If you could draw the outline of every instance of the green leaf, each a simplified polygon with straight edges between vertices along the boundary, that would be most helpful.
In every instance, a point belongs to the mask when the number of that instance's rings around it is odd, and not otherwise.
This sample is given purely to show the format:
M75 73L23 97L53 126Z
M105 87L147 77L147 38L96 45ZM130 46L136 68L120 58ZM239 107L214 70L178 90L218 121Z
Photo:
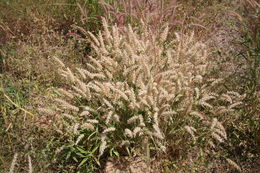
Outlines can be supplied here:
M68 160L70 158L71 154L71 152L67 152L69 153L66 155L66 160Z
M99 145L98 145L89 153L92 154L99 148Z
M119 153L117 151L113 150L113 153L118 157L120 157Z
M85 154L89 154L90 153L86 151L82 148L78 147L76 147L79 152L80 150L80 152Z
M127 152L129 156L132 156L131 151L130 152L129 147L126 147Z
M78 161L76 157L73 157L73 159L75 162L79 162Z
M87 162L89 158L87 156L86 158L82 160L80 164L77 166L80 167L85 163Z
M87 139L88 140L97 132L95 131L89 135Z
M77 155L83 158L87 157L88 156L81 153L76 152L76 156Z

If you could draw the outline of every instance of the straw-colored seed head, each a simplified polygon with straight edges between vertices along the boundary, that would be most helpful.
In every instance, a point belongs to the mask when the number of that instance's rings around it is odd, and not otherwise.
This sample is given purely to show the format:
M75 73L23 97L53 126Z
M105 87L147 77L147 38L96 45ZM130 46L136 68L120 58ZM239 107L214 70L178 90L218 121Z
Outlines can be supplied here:
M242 172L242 170L240 166L236 163L230 159L226 158L227 161L229 165L230 165L236 169L237 171Z
M142 129L140 127L136 127L133 131L133 136L136 137L138 133L140 133Z
M131 123L137 122L135 121L139 119L139 116L135 115L137 116L134 116L127 120L128 125L129 124L133 124Z
M17 163L18 153L15 153L10 167L9 172L9 173L13 173L15 168L15 164Z
M103 134L115 131L116 129L113 127L112 127L105 129L103 132Z
M72 129L75 124L79 123L81 129L96 130L100 138L101 144L99 148L99 155L102 155L107 147L116 147L121 144L122 140L129 139L122 146L130 145L136 147L136 142L141 141L143 136L147 136L151 139L149 145L154 145L155 149L166 151L169 129L175 127L179 130L184 128L192 137L195 141L195 135L206 128L208 140L223 142L227 139L227 135L223 125L219 122L217 118L227 112L231 113L237 109L242 99L238 93L227 92L224 96L221 92L217 90L218 84L223 80L217 79L206 80L205 77L210 67L210 62L207 58L207 53L205 45L196 41L193 33L189 35L183 34L176 34L176 39L165 42L168 38L169 29L168 26L159 34L151 35L148 26L143 32L130 26L123 31L116 26L109 26L106 20L102 17L103 29L98 35L88 32L87 35L91 39L92 47L91 55L86 63L85 69L78 68L76 73L64 66L60 72L62 76L66 77L69 83L68 89L60 89L60 93L64 95L64 100L58 99L57 114L62 114L65 118L61 120L66 122L64 126ZM181 126L186 123L191 126ZM84 140L79 137L77 141ZM211 123L211 117L214 117ZM202 119L197 122L198 118ZM196 122L200 124L192 124ZM179 122L183 122L176 125Z
M58 62L61 67L65 67L65 65L60 59L55 56L54 59L57 63Z
M77 139L75 143L76 146L83 138L84 136L84 134L81 134Z
M99 155L101 156L104 152L107 147L107 141L105 140L101 140L101 144L99 150Z
M133 134L131 130L127 129L125 129L125 134L124 132L125 136L132 138L133 138L134 135Z
M85 123L81 125L82 128L90 130L94 130L96 128L90 123Z
M50 109L44 108L38 108L38 111L41 113L47 114L48 115L53 116L57 113L56 112Z

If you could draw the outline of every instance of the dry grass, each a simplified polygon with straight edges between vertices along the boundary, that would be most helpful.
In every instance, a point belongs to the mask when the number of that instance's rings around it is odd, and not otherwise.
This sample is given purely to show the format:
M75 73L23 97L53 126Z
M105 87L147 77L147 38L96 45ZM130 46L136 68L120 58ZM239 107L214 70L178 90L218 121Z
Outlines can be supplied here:
M221 1L216 0L208 1L199 0L173 1L95 1L82 0L77 2L73 0L30 1L7 1L0 2L0 84L0 141L0 170L14 172L84 172L88 171L96 172L104 167L106 160L113 160L112 165L128 156L130 160L139 156L145 161L148 168L151 164L156 171L169 172L230 172L239 171L250 172L259 158L257 147L259 143L259 77L259 0ZM102 30L100 14L104 15L108 22ZM19 154L16 164L11 164L15 153ZM57 97L59 104L51 102ZM77 37L73 40L67 33ZM69 27L74 23L74 28ZM63 73L61 78L58 73ZM53 61L59 59L59 63ZM217 78L223 78L222 82ZM233 90L238 92L227 92Z
M191 136L190 141L194 141L194 145L202 145L204 149L217 148L216 142L222 143L228 139L224 126L216 119L219 118L226 123L232 123L231 116L236 116L236 110L245 96L229 91L224 92L217 85L221 83L221 79L206 79L211 67L207 58L206 48L204 44L195 41L193 35L176 35L177 39L167 43L168 27L159 35L151 35L150 28L145 23L140 29L144 32L140 35L130 27L123 32L116 26L109 27L104 19L104 29L97 37L88 32L93 50L85 69L78 68L76 74L59 61L62 68L60 73L71 86L68 90L62 90L63 99L55 99L59 103L57 123L63 124L59 130L63 131L62 135L69 135L73 134L78 137L76 144L85 142L85 131L94 131L99 141L99 153L92 153L97 158L112 151L118 153L132 149L135 154L159 156L164 152L168 154L173 145L178 145L190 147L187 143L187 137L183 137L185 130ZM148 138L146 150L140 148L144 138ZM201 137L205 142L199 142ZM223 119L223 115L228 116Z

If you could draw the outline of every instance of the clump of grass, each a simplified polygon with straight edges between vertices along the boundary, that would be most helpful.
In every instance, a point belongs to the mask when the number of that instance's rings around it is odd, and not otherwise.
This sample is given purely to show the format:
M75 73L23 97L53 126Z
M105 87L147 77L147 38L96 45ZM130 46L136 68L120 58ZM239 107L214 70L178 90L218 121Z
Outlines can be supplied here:
M15 39L8 40L8 43L1 45L0 72L0 123L0 139L1 143L0 150L0 169L8 171L13 153L19 152L20 157L15 170L20 172L25 169L27 170L28 161L24 161L30 155L33 161L36 157L37 162L33 165L36 172L46 170L52 162L53 156L52 152L55 142L51 143L55 133L51 128L47 128L51 120L46 121L46 115L38 116L34 113L35 107L47 103L54 94L51 87L64 85L59 79L55 65L50 60L50 56L55 56L62 59L71 65L75 63L82 64L82 49L75 50L75 40L69 38L56 31L48 29L48 26L42 23L46 28L40 31L36 29L32 29L29 36L23 36L20 39L19 33ZM18 39L18 42L13 42Z
M245 65L244 65L247 71L247 76L243 76L247 79L246 81L250 91L249 92L248 90L249 94L257 93L255 92L259 90L260 80L259 78L260 74L260 38L259 40L260 32L260 6L258 2L254 0L247 0L245 1L241 1L242 5L241 6L241 12L230 11L230 14L235 17L236 17L239 24L238 29L240 33L242 38L240 44L240 51L238 55L238 58L242 58L246 61L244 61Z
M195 41L193 35L176 35L177 39L167 43L168 27L159 35L151 35L150 28L145 23L141 29L142 33L137 33L130 25L124 33L116 26L109 27L104 19L103 24L104 29L96 36L89 32L87 33L91 39L93 51L85 68L77 68L77 73L72 72L65 64L57 60L62 68L60 72L71 87L58 90L65 97L57 99L58 104L56 122L63 135L75 136L74 145L92 146L94 142L99 148L90 154L97 161L104 156L111 154L120 155L131 154L130 150L143 155L160 156L163 152L167 153L174 144L192 147L187 143L188 139L195 145L208 148L214 148L228 139L225 129L220 121L227 121L242 102L243 96L235 92L223 92L223 89L216 87L221 80L205 78L210 71L210 65L207 59L207 53L204 44ZM226 119L222 115L229 115ZM141 150L140 145L145 145ZM89 147L84 149L88 151Z
M260 74L260 32L260 6L258 1L252 0L247 0L243 1L240 1L239 8L235 11L229 11L229 14L235 18L237 22L236 26L239 33L241 37L236 43L237 48L238 52L234 57L238 62L242 62L238 65L239 69L230 76L230 82L233 86L237 86L241 91L247 93L247 97L245 99L245 104L242 111L239 119L233 124L235 125L229 127L231 138L232 147L230 148L229 153L238 160L243 161L249 161L259 157L259 152L258 148L259 144L259 114L260 107L259 106L259 90L260 82L259 78ZM238 147L237 143L241 143ZM240 77L234 77L235 75Z
M1 139L0 150L1 155L0 158L0 169L4 171L12 168L10 164L14 153L20 153L14 170L20 172L28 169L29 159L27 163L27 160L30 156L33 163L34 171L39 172L47 170L53 159L51 150L53 150L52 146L55 144L52 139L55 134L51 128L46 128L51 121L45 121L45 115L39 116L34 112L35 107L48 101L49 98L53 93L47 90L39 89L37 83L34 87L30 81L29 83L18 81L10 81L11 77L9 75L8 78L0 78L0 107L1 111L0 126L0 141ZM44 93L44 96L37 96L40 92ZM35 158L36 162L34 162Z
M23 40L37 30L38 33L44 34L47 30L52 29L56 32L60 32L66 34L71 31L71 25L76 24L87 28L92 31L97 31L100 26L100 19L99 17L103 12L97 0L53 0L45 1L23 0L8 0L6 1L1 1L0 4L0 46L10 41L15 40ZM81 4L88 12L88 19L87 23L82 23L81 13L79 8L78 8L77 4Z
M116 156L116 157L137 155L146 157L148 166L155 165L166 171L210 171L218 164L220 158L227 161L235 170L242 171L236 162L238 156L257 158L256 146L259 128L259 106L252 106L259 100L258 23L259 8L257 1L242 1L245 3L241 14L232 12L241 22L240 32L245 42L241 43L241 55L246 58L245 82L240 93L247 92L246 100L242 101L245 95L230 91L237 88L213 76L219 76L219 74L212 75L212 60L207 51L213 50L197 40L207 40L210 35L215 32L222 23L217 21L228 7L223 6L231 2L206 1L198 0L177 2L173 1L104 1L100 3L96 0L65 0L59 1L53 0L48 2L36 1L23 1L22 5L15 1L2 1L0 7L5 10L0 12L1 43L12 40L20 40L15 43L2 44L0 55L1 88L0 137L2 141L0 151L4 156L0 156L0 169L14 170L11 164L14 153L20 152L16 169L18 171L27 170L32 171L32 160L34 171L40 172L48 168L55 172L83 172L88 171L97 172L107 157ZM76 33L77 41L61 34L69 32L69 27L73 22L81 33ZM99 15L106 10L104 15L109 23L103 22L103 29L99 31L101 24ZM51 104L50 99L58 96L57 104ZM59 64L59 71L53 61L53 56ZM61 88L52 94L52 86ZM35 107L38 107L39 115L35 116ZM84 58L81 52L92 56ZM75 69L74 63L78 63L80 67ZM182 26L176 30L172 29L177 25ZM195 34L190 34L190 30L195 30ZM47 8L51 13L45 14ZM172 34L177 31L182 31L177 34ZM58 73L66 79L61 79ZM42 108L48 104L49 108ZM163 160L162 164L157 164Z
M157 31L163 27L167 21L171 28L177 24L179 24L175 17L175 13L177 5L177 1L165 1L161 0L155 1L151 0L147 1L143 0L131 0L123 1L117 0L109 2L108 3L102 0L100 2L106 13L104 17L112 24L117 24L121 28L127 26L129 23L133 26L139 25L142 20L145 24L149 25L153 31Z
M64 36L56 32L50 30L48 34L42 35L35 33L28 37L26 41L21 41L17 44L10 43L5 45L5 47L2 47L2 69L3 75L12 76L15 80L31 81L38 82L46 86L55 85L59 85L60 81L57 78L57 71L55 66L50 60L50 56L55 56L60 58L71 64L77 62L81 63L82 59L82 53L74 49L76 43L73 39L68 39Z

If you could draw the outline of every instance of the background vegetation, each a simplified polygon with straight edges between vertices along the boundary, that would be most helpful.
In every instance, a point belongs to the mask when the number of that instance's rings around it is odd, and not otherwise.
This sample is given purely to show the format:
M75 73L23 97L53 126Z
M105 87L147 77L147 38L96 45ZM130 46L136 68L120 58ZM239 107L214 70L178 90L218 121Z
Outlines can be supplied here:
M259 0L230 0L225 1L217 0L154 1L136 0L131 1L111 0L104 1L94 0L6 0L0 2L0 159L0 172L108 172L116 169L117 165L134 172L257 172L259 169L260 119L260 4ZM179 103L170 103L180 116L172 116L175 120L169 127L173 130L165 132L165 140L151 139L147 141L137 140L130 140L130 145L124 148L117 146L124 136L127 119L124 124L109 124L119 129L110 139L116 143L110 144L100 156L100 149L102 145L102 137L101 132L108 127L99 115L103 110L97 108L101 105L107 104L99 97L91 102L92 107L96 108L99 112L95 114L100 123L93 132L90 125L86 129L79 127L79 133L72 133L76 125L89 120L83 120L72 112L76 120L64 119L60 116L70 108L58 109L60 105L53 101L58 98L63 98L67 90L71 90L74 83L60 76L60 66L63 62L76 76L77 68L90 70L90 65L95 66L88 56L98 59L101 55L94 49L95 39L103 29L101 15L107 20L109 29L114 25L118 25L118 32L123 38L128 29L128 23L132 26L138 41L145 42L147 38L154 38L156 44L152 45L158 46L164 51L171 48L184 51L183 57L189 57L189 51L193 45L202 43L207 54L207 62L210 68L203 76L203 84L209 84L214 80L221 78L221 82L212 90L226 98L216 102L209 102L220 109L222 105L232 109L232 113L225 113L218 115L209 109L194 104L197 110L202 112L201 116L206 116L210 127L217 117L225 129L226 137L222 135L224 142L217 142L211 139L211 131L204 127L202 121L198 118L192 118L186 115ZM120 100L108 100L120 108L117 113L136 115L122 105ZM79 107L88 103L84 98L69 99L67 93L67 101ZM178 39L183 45L194 32L192 43L185 48L176 43ZM112 80L115 84L129 78L120 76L113 76ZM156 149L160 142L165 145L168 152L164 153ZM158 41L168 25L167 37L162 42ZM128 41L126 37L120 48L123 52ZM203 87L199 84L194 86L190 84L189 87L193 89ZM233 105L236 101L240 104L233 107L228 106L229 102ZM145 65L136 61L137 65L145 69ZM135 166L134 170L121 162ZM145 56L153 52L150 48ZM192 52L194 57L201 54ZM147 113L139 111L144 117ZM136 93L135 86L130 85ZM235 100L238 96L244 99ZM114 55L113 49L108 49ZM67 129L72 125L72 131ZM141 160L138 164L134 160ZM180 100L184 104L186 100ZM128 101L122 104L128 105ZM107 45L109 41L105 39ZM163 52L162 57L166 56Z

